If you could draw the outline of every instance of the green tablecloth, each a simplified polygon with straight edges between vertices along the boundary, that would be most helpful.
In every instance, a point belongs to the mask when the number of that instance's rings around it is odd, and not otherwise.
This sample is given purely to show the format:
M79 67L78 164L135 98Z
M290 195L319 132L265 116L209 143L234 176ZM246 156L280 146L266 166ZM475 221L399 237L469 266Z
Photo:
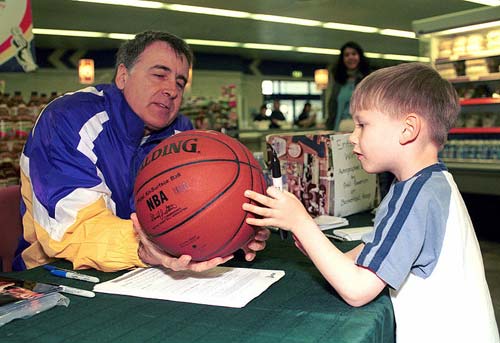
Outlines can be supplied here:
M227 265L252 268L285 270L286 275L262 294L243 308L237 309L130 297L97 293L92 299L68 295L71 300L69 307L58 306L25 320L15 320L0 328L0 342L184 342L371 342L394 342L394 327L393 310L387 290L368 305L358 308L347 305L324 279L311 262L294 247L292 240L282 241L273 233L264 252L260 253L255 261L250 263L239 260L230 261ZM2 275L67 285L92 290L91 283L54 277L41 267L19 273L3 273ZM97 276L104 282L123 273L104 273L92 270L84 273ZM355 244L346 242L335 243L342 250L351 249ZM56 264L63 268L72 268L69 263L61 261ZM358 222L355 217L351 222Z

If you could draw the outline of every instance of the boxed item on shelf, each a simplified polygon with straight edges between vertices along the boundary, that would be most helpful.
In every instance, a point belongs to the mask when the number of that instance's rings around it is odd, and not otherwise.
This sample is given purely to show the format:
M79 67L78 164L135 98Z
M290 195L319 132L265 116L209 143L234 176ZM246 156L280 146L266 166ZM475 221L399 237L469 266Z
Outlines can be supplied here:
M489 50L496 50L500 49L500 31L498 28L497 30L493 30L489 31L486 35L486 48Z
M271 145L276 152L281 163L282 174L285 178L284 183L286 189L299 198L307 210L313 217L321 215L345 216L373 208L375 204L377 192L376 181L376 176L368 174L364 171L352 151L352 146L348 141L349 134L336 134L332 131L319 131L312 133L292 133L274 134L266 136L266 142Z
M466 48L467 42L467 36L459 36L455 38L453 42L453 50L452 48L453 55L462 56L460 55L465 55L467 50Z
M465 61L466 71L466 75L469 76L485 75L489 73L488 63L486 59L482 58L480 59L474 59Z
M454 63L443 63L441 64L436 64L436 69L441 76L442 77L447 79L456 78L457 74Z
M439 42L439 54L438 52L439 58L448 58L452 55L453 41L452 39L444 39Z
M487 161L492 162L500 160L500 139L488 138L487 134L482 135L477 135L471 139L457 138L453 138L448 141L444 148L440 153L440 158L450 161L450 160L463 161ZM490 135L489 136L494 137L494 135Z
M472 34L467 37L467 42L466 49L469 54L473 54L484 49L484 38L482 34Z

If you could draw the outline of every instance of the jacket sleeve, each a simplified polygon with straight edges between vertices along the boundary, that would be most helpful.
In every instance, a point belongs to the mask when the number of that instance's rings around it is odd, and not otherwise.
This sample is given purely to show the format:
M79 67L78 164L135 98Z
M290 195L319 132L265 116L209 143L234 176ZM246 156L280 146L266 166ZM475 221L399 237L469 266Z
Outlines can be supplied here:
M137 266L146 266L140 260L137 253L138 247L138 239L132 226L131 220L120 219L107 209L102 197L94 203L79 211L75 222L66 228L61 238L56 238L50 234L56 232L36 225L37 237L45 252L50 257L61 258L71 261L74 269L93 268L107 272L127 269Z
M94 268L105 271L114 271L144 265L137 256L138 242L131 220L117 217L114 213L115 205L103 176L92 157L92 140L87 138L75 120L66 115L59 115L53 110L47 108L48 112L41 117L35 128L31 141L26 145L22 160L23 177L31 184L31 201L26 208L28 215L24 225L31 219L33 237L24 237L32 243L36 242L47 257L63 258L72 262L75 269ZM106 119L105 115L100 119L92 119L87 122L96 127L102 126ZM102 132L96 129L96 135ZM28 261L26 265L30 268Z

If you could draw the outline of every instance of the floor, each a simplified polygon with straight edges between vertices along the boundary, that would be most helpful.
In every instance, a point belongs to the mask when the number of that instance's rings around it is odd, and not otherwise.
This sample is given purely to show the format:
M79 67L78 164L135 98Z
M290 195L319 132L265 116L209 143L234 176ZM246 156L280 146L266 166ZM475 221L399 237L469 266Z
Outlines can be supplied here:
M480 243L487 280L494 307L497 324L500 332L500 228L498 220L498 212L500 201L500 195L462 194L472 220L473 224Z
M500 331L500 242L497 241L480 239L480 243L486 275L487 280L494 306L497 323Z

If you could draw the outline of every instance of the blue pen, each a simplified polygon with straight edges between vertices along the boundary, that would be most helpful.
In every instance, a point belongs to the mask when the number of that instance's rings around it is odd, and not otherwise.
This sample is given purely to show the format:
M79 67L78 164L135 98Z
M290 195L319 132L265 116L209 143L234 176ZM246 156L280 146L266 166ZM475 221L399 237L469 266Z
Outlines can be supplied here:
M54 266L49 265L45 265L43 269L49 270L52 275L65 278L80 280L95 283L97 283L101 281L96 277L83 274L79 273L69 270L61 269Z

